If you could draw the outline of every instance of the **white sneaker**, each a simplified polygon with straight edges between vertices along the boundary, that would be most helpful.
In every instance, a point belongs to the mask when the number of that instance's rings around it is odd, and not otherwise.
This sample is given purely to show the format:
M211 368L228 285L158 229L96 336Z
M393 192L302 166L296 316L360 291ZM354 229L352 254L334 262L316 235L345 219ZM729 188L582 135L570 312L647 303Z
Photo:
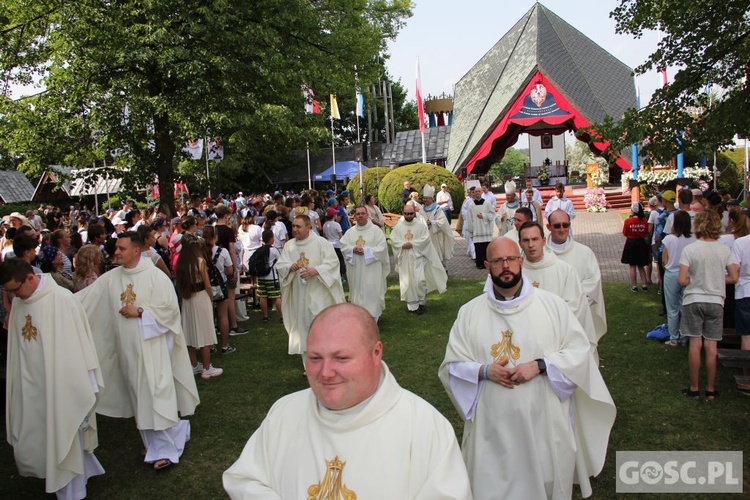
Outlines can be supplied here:
M216 368L211 365L210 365L208 370L203 370L201 376L204 379L209 379L215 377L217 377L223 374L223 369L219 368Z
M203 365L200 363L198 363L198 364L192 367L193 373L195 375L202 375L203 371Z

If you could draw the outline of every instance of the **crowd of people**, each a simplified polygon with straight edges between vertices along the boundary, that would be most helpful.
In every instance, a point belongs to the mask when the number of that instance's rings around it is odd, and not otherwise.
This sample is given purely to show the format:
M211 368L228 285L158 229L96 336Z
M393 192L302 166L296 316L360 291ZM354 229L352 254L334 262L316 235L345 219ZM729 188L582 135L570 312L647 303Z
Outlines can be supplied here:
M689 386L682 391L686 396L697 399L701 397L699 378L702 363L707 370L703 396L710 401L715 400L719 394L715 387L717 363L717 343L722 340L724 328L734 328L741 336L741 349L750 350L750 295L750 235L749 211L723 191L682 188L678 191L666 190L651 197L648 201L650 212L647 218L642 203L634 202L631 207L631 215L623 224L623 235L627 238L621 261L629 266L632 292L638 292L637 275L641 276L641 291L648 291L653 282L653 268L656 267L657 290L662 297L663 314L667 317L668 338L664 344L671 347L688 345Z
M288 354L301 355L310 390L280 399L248 443L239 460L224 475L225 488L234 499L270 492L280 497L323 497L379 491L388 498L493 498L531 492L533 496L570 497L574 481L586 497L591 491L588 478L601 470L616 409L598 370L597 342L607 331L598 265L592 251L572 238L570 222L576 214L561 185L545 206L533 185L517 198L515 182L506 183L506 201L500 205L487 184L468 189L458 217L458 230L466 235L476 266L488 272L483 295L463 306L452 329L439 376L465 424L465 442L461 451L449 424L429 403L401 388L383 363L377 324L385 312L386 278L391 271L385 217L372 194L355 207L346 191L282 193L211 199L195 195L171 218L153 209L138 210L132 200L100 217L81 207L66 213L53 209L35 226L36 213L10 214L3 238L0 284L3 288L4 324L9 334L8 376L10 437L20 474L46 478L46 490L63 498L84 498L87 478L105 472L96 459L96 414L134 419L144 445L144 461L158 471L178 463L191 433L189 417L200 402L195 376L207 381L224 373L211 356L236 352L229 339L248 332L239 324L248 319L247 302L237 298L246 290L267 323L275 309L289 336ZM404 183L402 216L393 222L389 237L401 298L410 314L426 314L428 293L447 291L447 263L453 256L453 201L446 186L422 185L421 193ZM525 423L523 429L503 431L496 413L512 411ZM54 422L41 411L36 419L21 418L25 410L57 404ZM43 460L53 442L71 443L60 461ZM71 377L45 377L35 365L55 373L70 369ZM519 476L517 468L534 460L539 465ZM66 335L51 339L58 330L47 325L65 325ZM314 426L316 438L294 438ZM515 449L514 457L492 450Z

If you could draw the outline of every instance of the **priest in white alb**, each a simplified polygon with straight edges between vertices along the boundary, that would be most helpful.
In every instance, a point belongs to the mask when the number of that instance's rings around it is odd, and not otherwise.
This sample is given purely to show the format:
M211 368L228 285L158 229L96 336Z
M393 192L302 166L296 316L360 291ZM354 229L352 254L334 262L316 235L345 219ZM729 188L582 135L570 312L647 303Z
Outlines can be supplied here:
M398 221L391 233L391 244L394 255L396 268L399 275L399 281L401 301L406 302L408 312L422 314L426 313L426 297L429 292L436 290L440 293L445 293L447 285L447 276L439 257L433 246L427 225L416 217L415 208L407 203L402 212L403 218Z
M577 272L568 264L558 259L555 253L546 248L546 241L541 224L537 222L525 222L520 229L519 243L524 255L524 274L532 282L533 286L550 292L562 298L568 305L575 316L581 324L592 346L592 352L598 364L598 355L597 351L598 339L596 334L589 304L580 282Z
M493 236L495 213L494 206L482 196L482 192L478 190L472 191L473 197L473 203L468 205L467 213L467 217L464 223L467 232L470 236L473 242L475 250L475 263L477 268L483 269L486 256L486 249Z
M447 265L447 261L451 259L453 255L454 247L455 242L450 224L445 213L434 200L435 188L426 183L423 189L423 204L419 212L419 214L428 226L429 231L432 243L444 267Z
M565 262L575 269L579 276L580 282L590 307L597 341L607 332L607 323L604 297L602 289L601 272L596 255L589 247L574 240L570 234L570 219L568 214L561 210L555 210L549 217L547 226L550 235L547 239L548 251L552 251L561 261Z
M506 201L500 206L496 214L495 223L498 228L498 232L499 236L503 236L514 228L514 216L516 212L520 207L520 202L517 197L516 186L515 182L511 180L504 183L504 189L506 197Z
M386 279L390 271L390 262L387 243L383 231L371 222L366 207L360 206L355 208L354 215L355 225L346 232L340 240L341 248L346 264L349 287L349 301L368 310L377 323L385 307L385 294L387 287Z
M119 235L116 243L115 260L120 266L104 274L91 285L76 294L83 305L94 333L94 340L107 387L97 408L98 414L116 418L134 418L146 451L144 461L153 465L154 470L160 470L178 463L190 435L190 422L179 417L193 414L200 401L182 330L180 313L176 293L171 280L152 263L151 259L140 253L143 243L137 232L128 231Z
M609 436L616 414L615 406L591 354L590 345L579 323L564 302L554 294L535 288L522 273L523 260L516 243L506 238L499 238L490 243L486 267L488 274L483 294L462 306L451 330L444 360L439 370L440 379L464 422L462 451L467 467L475 500L516 499L571 499L574 483L579 483L583 498L592 494L589 477L598 475L604 466Z
M302 354L306 351L308 330L315 316L328 306L345 301L340 272L340 263L333 247L330 242L311 231L311 222L309 217L303 214L295 217L292 226L293 239L287 242L276 265L280 281L284 325L289 337L288 354Z
M80 499L86 497L86 484L89 477L103 474L104 470L94 455L98 442L95 408L98 394L103 388L103 380L86 314L70 291L57 285L49 274L36 275L28 261L11 258L0 264L0 283L6 292L15 297L8 324L8 355L6 375L6 439L13 448L15 461L20 475L45 479L46 493L55 493L59 499Z
M439 412L423 399L400 387L382 359L383 348L377 326L368 311L353 304L339 304L326 309L312 322L304 368L311 388L288 395L277 401L245 446L239 458L223 475L224 488L232 499L298 499L417 500L454 499L470 500L472 496L466 471L452 426Z

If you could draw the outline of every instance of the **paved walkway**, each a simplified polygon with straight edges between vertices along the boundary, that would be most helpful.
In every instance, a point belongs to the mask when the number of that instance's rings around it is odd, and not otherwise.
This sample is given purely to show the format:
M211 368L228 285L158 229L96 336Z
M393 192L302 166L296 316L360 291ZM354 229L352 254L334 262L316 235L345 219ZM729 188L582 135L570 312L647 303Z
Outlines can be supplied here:
M610 211L603 213L591 213L579 211L572 223L573 232L577 241L590 247L596 255L601 269L602 280L608 282L629 282L628 266L620 263L620 257L625 240L622 234L622 219L616 211ZM450 278L463 279L485 279L486 271L477 269L474 263L466 253L466 241L454 232L456 242L454 256L449 262L447 271Z

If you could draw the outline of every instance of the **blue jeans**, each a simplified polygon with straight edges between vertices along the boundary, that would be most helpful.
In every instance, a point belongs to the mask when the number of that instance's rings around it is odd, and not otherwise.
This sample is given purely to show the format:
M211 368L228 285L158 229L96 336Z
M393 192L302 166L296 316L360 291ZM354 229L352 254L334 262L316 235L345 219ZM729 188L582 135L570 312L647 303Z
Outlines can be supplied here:
M664 298L666 306L667 324L670 335L670 341L674 342L678 342L680 338L679 328L684 288L677 283L678 272L674 272L667 270L664 276L663 288Z

